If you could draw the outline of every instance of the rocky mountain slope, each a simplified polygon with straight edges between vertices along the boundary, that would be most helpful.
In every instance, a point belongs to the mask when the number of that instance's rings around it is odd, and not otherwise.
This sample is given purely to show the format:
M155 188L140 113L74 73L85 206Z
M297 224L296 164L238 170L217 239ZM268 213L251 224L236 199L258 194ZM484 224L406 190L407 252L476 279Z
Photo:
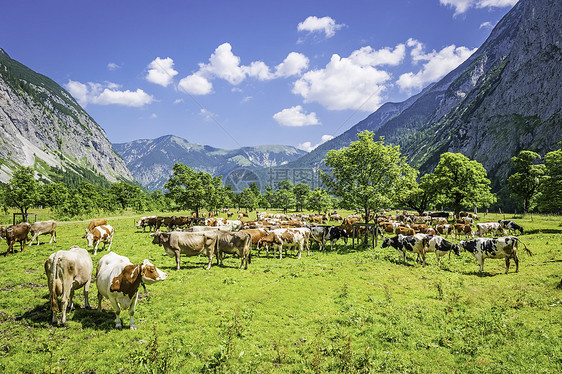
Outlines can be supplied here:
M482 163L493 181L495 190L502 188L511 168L510 158L524 148L543 154L555 149L557 142L562 141L562 74L562 2L555 0L520 0L496 26L484 44L466 61L442 79L417 96L413 102L409 100L400 104L392 104L396 114L385 116L378 114L387 112L389 108L384 105L369 117L338 137L325 144L291 165L298 167L313 167L324 158L329 149L337 149L347 145L359 131L367 129L375 132L375 137L384 136L387 142L400 145L402 153L409 158L411 164L424 172L432 171L443 152L459 152ZM369 118L381 118L380 121L369 122Z
M169 179L174 163L179 162L183 163L198 171L204 171L214 175L222 175L226 178L229 173L238 168L244 168L253 169L278 166L297 159L307 153L293 147L280 145L267 145L226 150L198 144L191 143L184 139L170 135L152 139L138 140L126 143L114 144L114 148L123 158L136 180L146 187L153 190L163 188L163 184Z
M46 181L69 180L80 180L84 178L93 183L104 183L120 181L133 181L134 179L121 157L114 151L103 130L79 105L66 90L50 79L33 71L22 64L10 58L4 50L0 49L0 181L5 182L10 179L13 171L18 165L31 166L35 169L37 177Z

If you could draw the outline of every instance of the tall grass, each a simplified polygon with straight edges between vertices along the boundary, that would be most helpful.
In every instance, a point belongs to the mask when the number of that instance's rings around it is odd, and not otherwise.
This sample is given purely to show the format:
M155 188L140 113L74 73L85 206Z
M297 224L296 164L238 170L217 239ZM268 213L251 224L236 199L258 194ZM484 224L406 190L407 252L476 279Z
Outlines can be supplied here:
M561 281L562 243L562 218L534 216L517 220L528 233L520 237L534 253L532 257L520 250L520 272L504 274L504 260L487 260L484 274L478 274L478 264L468 253L443 258L441 268L433 255L429 253L427 268L415 263L412 255L405 265L395 250L366 247L345 248L343 242L338 243L333 252L318 252L315 245L310 256L277 258L254 255L248 270L239 270L239 259L228 257L223 268L215 265L206 272L204 257L182 257L182 270L175 271L175 260L166 256L161 247L152 245L147 233L136 232L132 217L107 219L116 229L112 250L138 264L146 257L170 275L166 281L147 286L148 294L141 292L135 315L138 331L127 330L127 313L123 311L124 330L114 329L114 315L107 300L102 303L103 312L83 309L83 290L77 291L74 300L80 307L69 313L67 327L51 326L47 282L43 269L44 260L53 252L77 244L85 248L84 222L59 223L57 243L49 246L46 235L40 239L42 244L6 257L0 252L0 372L13 373L75 373L246 372L259 373L282 372L397 372L403 373L470 372L517 372L550 373L562 371L562 290L555 288ZM96 287L94 283L90 290L90 303L97 306ZM107 251L99 251L94 260L94 268Z

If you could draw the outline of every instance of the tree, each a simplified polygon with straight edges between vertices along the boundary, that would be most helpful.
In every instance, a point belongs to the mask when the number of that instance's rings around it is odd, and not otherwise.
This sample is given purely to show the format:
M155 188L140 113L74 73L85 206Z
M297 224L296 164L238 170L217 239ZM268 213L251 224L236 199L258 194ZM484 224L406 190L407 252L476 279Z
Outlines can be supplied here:
M251 211L257 207L257 200L256 196L252 190L248 188L244 188L242 192L239 194L238 199L238 203L239 207L244 208L248 211L248 209Z
M298 183L293 189L296 201L296 211L302 211L306 201L307 196L310 192L311 191L309 185L302 183Z
M435 187L438 197L444 205L448 205L454 209L455 215L458 215L460 211L463 207L477 207L488 206L496 201L496 197L490 190L490 181L487 177L486 169L481 164L468 158L460 153L452 153L448 152L441 155L440 160L433 173L435 177Z
M562 148L548 153L544 156L545 166L545 172L546 176L540 187L541 196L539 198L539 207L540 211L558 212L562 211ZM558 146L562 147L562 142L560 142Z
M56 211L62 206L69 196L69 191L66 185L61 182L56 183L49 183L41 185L39 189L39 204L43 206L49 207Z
M331 197L326 190L320 188L316 188L315 190L308 192L305 202L307 209L315 211L319 214L325 211L332 206L333 202Z
M3 197L4 205L12 207L17 207L24 216L25 221L27 221L27 213L29 208L35 206L38 202L40 197L39 192L39 185L34 176L34 170L30 167L20 167L14 172L12 177L8 183L4 185Z
M532 207L532 202L537 193L545 174L546 168L544 164L536 164L537 160L541 159L540 155L535 152L523 150L518 155L511 158L512 163L515 164L516 172L508 178L508 186L511 192L512 197L517 196L523 200L523 209L524 213L528 212Z
M410 187L408 192L401 201L402 204L409 208L413 209L421 215L422 213L426 211L430 203L433 201L437 194L435 183L435 175L430 173L422 176L419 183L416 183Z
M194 210L198 218L199 216L199 210L207 205L205 199L208 195L208 190L212 178L209 174L202 172L196 172L182 163L175 163L173 169L173 173L168 181L163 185L168 191L165 195L173 200L180 208Z
M283 213L287 213L287 210L295 206L296 201L295 200L295 196L293 192L285 188L281 188L274 192L273 197L274 202L275 200L275 207L283 209Z
M394 202L399 200L407 191L405 186L414 184L416 171L408 165L401 155L398 146L385 145L383 139L377 142L373 141L374 133L366 130L357 135L359 140L351 143L348 147L338 150L332 150L328 152L325 162L328 167L332 169L331 174L321 172L322 181L333 194L342 198L341 205L347 209L362 209L368 222L370 218L370 213L389 206Z

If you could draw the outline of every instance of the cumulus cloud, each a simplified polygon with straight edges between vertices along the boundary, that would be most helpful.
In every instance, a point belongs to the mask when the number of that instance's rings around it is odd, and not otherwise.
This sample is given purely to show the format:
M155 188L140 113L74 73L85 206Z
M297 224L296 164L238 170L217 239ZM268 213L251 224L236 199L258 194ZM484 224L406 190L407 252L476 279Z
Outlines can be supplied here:
M127 90L123 91L118 89L120 87L114 83L108 82L102 84L90 82L86 84L80 82L69 80L65 87L76 99L81 106L85 107L89 104L106 105L118 105L136 107L141 107L154 101L153 97L145 92L141 88L134 91Z
M179 81L178 87L180 90L188 94L195 95L204 95L208 94L212 92L212 83L204 77L197 73L195 73L184 78Z
M455 9L454 15L462 14L471 8L485 8L506 7L510 7L516 4L518 0L440 0L441 5L450 6Z
M174 76L179 73L173 69L174 61L169 57L162 59L158 57L148 65L148 72L146 78L147 81L160 85L164 87L168 86L173 80Z
M303 97L305 102L317 102L331 110L339 110L352 109L368 111L375 111L382 103L382 94L385 89L385 83L392 79L388 72L377 69L371 65L364 65L364 58L358 58L358 54L349 58L342 58L336 54L332 55L330 62L322 69L308 71L294 83L292 92Z
M355 51L350 55L349 59L359 66L372 66L387 65L396 66L402 62L406 53L406 46L403 44L398 44L393 50L387 47L379 50L375 50L371 47L367 46Z
M302 106L298 105L284 110L273 115L273 118L280 124L284 126L298 127L314 125L319 125L320 123L317 118L315 112L305 113Z
M297 29L299 31L306 31L310 33L320 32L325 34L326 38L329 38L335 35L335 32L345 26L342 24L336 24L335 20L330 17L323 17L319 18L315 16L309 16L302 22L298 24Z
M323 135L319 144L314 145L313 146L311 142L307 142L301 143L296 146L296 148L303 150L307 152L310 152L316 148L320 145L334 138L332 135Z
M198 71L182 79L179 83L178 88L186 93L200 95L205 95L212 92L212 79L223 79L235 86L241 83L248 77L251 77L263 81L292 76L300 74L308 67L309 61L307 57L302 54L294 52L289 53L282 63L278 64L273 71L267 64L262 61L254 61L247 65L242 65L240 57L235 55L232 51L232 46L228 43L224 43L217 47L209 59L209 63L200 63Z
M276 70L275 77L288 77L301 74L304 69L308 68L309 63L309 59L301 53L291 52L284 60L282 63L276 66Z
M401 75L396 83L404 91L410 91L413 89L421 89L428 83L436 81L444 76L458 66L477 50L464 47L457 47L453 45L448 46L437 52L434 50L429 53L423 53L423 44L416 40L410 39L407 44L412 47L411 56L414 62L425 61L421 69L417 73L412 72L406 73Z

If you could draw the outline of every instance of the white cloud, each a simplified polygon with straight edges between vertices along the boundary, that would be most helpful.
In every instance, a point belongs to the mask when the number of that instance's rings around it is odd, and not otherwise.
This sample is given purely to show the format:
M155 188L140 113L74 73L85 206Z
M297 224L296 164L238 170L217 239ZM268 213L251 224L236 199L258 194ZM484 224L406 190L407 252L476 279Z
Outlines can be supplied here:
M275 77L287 77L301 74L302 71L308 68L309 60L307 57L300 53L295 52L291 52L285 59L282 63L276 66L276 70Z
M217 47L209 59L209 63L199 63L199 70L179 81L178 88L183 91L190 94L203 95L212 93L212 80L217 78L225 80L235 86L239 84L248 77L255 78L262 81L270 80L278 78L288 77L299 74L308 67L309 59L301 53L292 52L286 57L282 63L278 64L273 73L269 66L262 61L255 61L250 63L250 65L241 65L240 61L241 59L232 52L232 46L228 43L224 43ZM237 89L233 87L233 92Z
M427 53L423 53L423 45L416 40L410 39L407 44L411 47L414 47L411 52L412 59L415 61L426 61L417 73L410 72L401 75L396 83L404 91L409 91L413 89L421 89L428 83L437 81L458 66L477 50L464 47L457 47L454 45L447 46L438 52L434 51Z
M173 69L174 63L172 59L168 57L164 59L158 57L148 65L149 70L146 78L149 82L157 84L165 87L172 83L174 76L179 73Z
M470 8L483 8L506 7L510 7L515 5L519 0L439 0L442 5L454 7L455 11L454 15L461 14L465 12Z
M384 85L391 78L390 74L384 71L376 69L372 66L359 64L357 58L342 58L335 53L324 69L308 71L298 80L294 84L292 92L302 96L305 102L317 102L331 110L359 109L366 111L374 111L382 104L382 94L386 87Z
M483 28L487 29L491 29L495 26L490 22L485 22L481 24L479 28L481 29Z
M156 119L157 118L157 114L156 113L152 113L151 116L152 119Z
M179 81L178 88L183 92L194 95L204 95L208 94L212 92L212 83L210 82L204 77L197 73L195 73L184 78Z
M141 88L135 91L125 90L127 91L118 90L119 85L109 82L102 84L90 82L87 85L80 82L70 80L65 86L68 91L74 96L81 106L85 107L89 104L108 105L119 105L136 107L140 107L150 103L155 100L152 96L146 93Z
M307 114L304 112L302 106L298 105L284 110L273 115L273 118L280 124L284 126L298 127L314 125L319 125L320 123L317 118L315 112Z
M107 68L112 71L119 69L121 67L118 64L111 62L109 64L108 62Z
M297 29L299 31L307 31L311 33L318 32L323 32L327 38L334 36L336 31L345 26L341 24L336 24L335 20L330 17L323 17L319 18L315 16L310 16L302 22L298 24Z
M296 146L296 148L303 150L307 152L310 152L316 148L320 145L334 138L332 135L323 135L319 144L314 145L313 146L311 142L307 142L301 143Z
M349 58L356 64L360 66L371 66L388 65L395 66L401 63L405 56L406 48L404 44L398 44L393 51L389 47L378 50L373 50L369 45L353 52L352 53Z
M177 99L172 103L175 104L179 104L184 102L184 100L182 99Z
M240 58L232 53L232 46L228 43L224 43L217 47L209 59L209 64L200 64L200 73L205 76L209 75L218 77L223 79L234 85L241 83L245 79L246 75L245 71L240 65Z

